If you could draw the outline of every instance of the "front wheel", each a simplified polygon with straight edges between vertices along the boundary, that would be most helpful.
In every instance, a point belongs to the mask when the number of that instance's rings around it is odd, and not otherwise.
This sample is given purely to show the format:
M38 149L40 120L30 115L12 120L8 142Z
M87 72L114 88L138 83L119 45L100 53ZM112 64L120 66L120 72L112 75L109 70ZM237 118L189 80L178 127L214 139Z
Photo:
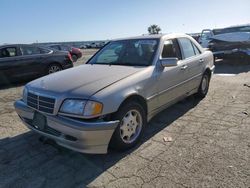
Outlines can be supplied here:
M146 120L146 115L145 111L141 105L135 102L131 102L122 106L114 116L113 118L117 120L121 120L115 131L113 135L111 140L110 147L116 150L125 150L132 147L138 143L141 138L144 129L147 121Z
M197 94L198 97L203 98L207 95L208 89L209 89L210 77L208 73L204 73L204 74L201 81Z

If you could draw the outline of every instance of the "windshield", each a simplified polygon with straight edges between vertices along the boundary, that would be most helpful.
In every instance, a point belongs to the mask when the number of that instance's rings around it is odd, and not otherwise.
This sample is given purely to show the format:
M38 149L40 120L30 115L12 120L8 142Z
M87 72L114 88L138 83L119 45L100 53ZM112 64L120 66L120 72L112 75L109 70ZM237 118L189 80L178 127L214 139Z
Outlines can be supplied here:
M204 30L203 32L202 30L201 39L206 40L210 38L211 36L212 38L212 32L209 30Z
M140 39L136 40L127 40L117 41L111 42L108 44L93 57L88 63L91 64L103 64L116 65L137 66L148 66L152 64L152 61L158 45L158 39Z

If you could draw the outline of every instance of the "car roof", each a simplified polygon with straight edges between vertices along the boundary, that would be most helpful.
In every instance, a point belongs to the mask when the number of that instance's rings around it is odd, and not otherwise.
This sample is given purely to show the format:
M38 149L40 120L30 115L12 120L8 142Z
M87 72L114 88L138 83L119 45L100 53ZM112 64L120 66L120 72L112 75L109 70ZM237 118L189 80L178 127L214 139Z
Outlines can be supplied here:
M34 44L7 44L5 45L0 45L0 48L7 47L20 46L34 46Z
M137 36L134 37L120 38L112 40L113 41L129 40L148 39L159 39L164 38L164 39L168 38L172 38L187 37L189 38L190 36L187 35L182 33L172 33L168 34L157 34L147 35L149 34L145 35Z

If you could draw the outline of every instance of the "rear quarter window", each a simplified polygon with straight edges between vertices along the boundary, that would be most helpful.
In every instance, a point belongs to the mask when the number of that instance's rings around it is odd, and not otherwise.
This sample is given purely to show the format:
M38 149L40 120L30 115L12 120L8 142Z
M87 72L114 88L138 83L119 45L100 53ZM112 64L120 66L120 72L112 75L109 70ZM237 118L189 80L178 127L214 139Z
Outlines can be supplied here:
M23 55L34 55L42 53L41 52L39 48L38 47L30 46L21 46L21 50Z

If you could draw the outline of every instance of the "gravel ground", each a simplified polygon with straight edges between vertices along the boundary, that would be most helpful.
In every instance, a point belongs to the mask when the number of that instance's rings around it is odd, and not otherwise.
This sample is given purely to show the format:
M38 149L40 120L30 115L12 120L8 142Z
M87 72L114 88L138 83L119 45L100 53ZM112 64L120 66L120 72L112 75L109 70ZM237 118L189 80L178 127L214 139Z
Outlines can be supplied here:
M206 98L200 101L190 97L178 103L159 114L150 122L143 139L137 147L129 151L122 153L111 151L106 155L88 155L75 152L65 149L51 143L43 143L39 141L39 135L29 131L21 122L14 111L13 102L21 97L23 85L0 89L0 187L29 187L33 188L48 187L115 187L249 187L250 183L250 66L230 66L218 64L216 68L216 73L212 78L209 92ZM84 57L75 64L79 65L87 60L94 51L84 50Z

